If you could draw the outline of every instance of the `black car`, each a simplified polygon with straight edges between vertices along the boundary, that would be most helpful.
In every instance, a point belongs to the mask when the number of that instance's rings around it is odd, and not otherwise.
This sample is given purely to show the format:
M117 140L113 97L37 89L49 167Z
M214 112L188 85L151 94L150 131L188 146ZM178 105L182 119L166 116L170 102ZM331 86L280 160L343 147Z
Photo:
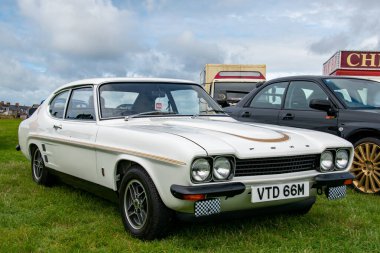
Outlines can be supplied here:
M352 142L355 148L355 153L353 165L350 170L355 176L354 185L357 190L366 193L380 193L380 83L366 79L326 76L296 76L294 77L285 77L267 81L244 97L236 106L224 108L226 112L238 120L243 121L273 124L317 130L327 132L344 138Z

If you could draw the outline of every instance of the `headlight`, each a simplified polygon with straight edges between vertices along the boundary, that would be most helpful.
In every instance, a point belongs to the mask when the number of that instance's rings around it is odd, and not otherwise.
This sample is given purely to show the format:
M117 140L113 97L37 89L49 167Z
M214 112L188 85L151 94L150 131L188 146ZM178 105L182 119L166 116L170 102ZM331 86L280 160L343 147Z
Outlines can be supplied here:
M191 168L191 172L192 178L194 181L201 182L205 181L208 179L209 179L211 169L210 168L210 164L207 160L203 158L199 158L194 161Z
M348 151L343 149L337 151L335 161L335 166L339 169L343 169L347 168L348 163L349 159Z
M333 159L333 155L331 151L324 151L321 156L320 164L321 170L325 172L333 169L334 163Z
M213 171L213 173L214 179L219 180L224 180L228 179L229 176L232 168L231 163L228 158L223 157L219 157L214 160Z

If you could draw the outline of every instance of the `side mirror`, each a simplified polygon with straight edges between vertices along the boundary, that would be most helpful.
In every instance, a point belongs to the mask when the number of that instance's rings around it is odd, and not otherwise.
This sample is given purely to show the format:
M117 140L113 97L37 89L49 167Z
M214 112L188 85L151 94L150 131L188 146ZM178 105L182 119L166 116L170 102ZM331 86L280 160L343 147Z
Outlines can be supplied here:
M329 100L316 99L312 99L309 104L309 107L313 109L324 111L326 112L328 116L335 116L336 112L332 104Z

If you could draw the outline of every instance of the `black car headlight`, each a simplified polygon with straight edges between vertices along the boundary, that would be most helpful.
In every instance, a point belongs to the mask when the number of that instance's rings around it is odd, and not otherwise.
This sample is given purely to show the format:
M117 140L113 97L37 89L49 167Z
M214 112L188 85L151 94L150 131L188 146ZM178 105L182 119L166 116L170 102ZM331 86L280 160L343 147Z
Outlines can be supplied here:
M325 172L333 170L334 166L334 162L333 153L330 151L325 151L321 154L320 163L320 168L322 172Z
M229 159L225 157L216 157L213 164L213 174L214 180L224 180L229 179L230 176L233 168L233 166L231 163L230 159Z
M337 169L342 170L347 168L349 161L349 152L345 149L341 149L336 152L335 161L335 165Z
M194 182L205 182L210 180L211 178L211 166L208 160L204 158L199 158L193 161L191 168L191 176Z

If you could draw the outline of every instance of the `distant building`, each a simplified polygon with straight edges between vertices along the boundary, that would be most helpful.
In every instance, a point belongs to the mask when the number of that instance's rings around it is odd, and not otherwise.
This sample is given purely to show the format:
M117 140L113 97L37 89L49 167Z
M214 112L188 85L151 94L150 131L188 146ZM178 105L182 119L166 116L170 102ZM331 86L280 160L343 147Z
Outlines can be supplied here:
M0 115L9 116L13 116L17 118L22 117L24 116L22 115L27 115L30 107L28 106L20 106L20 104L19 103L15 103L13 106L10 102L5 103L4 101L0 101Z

